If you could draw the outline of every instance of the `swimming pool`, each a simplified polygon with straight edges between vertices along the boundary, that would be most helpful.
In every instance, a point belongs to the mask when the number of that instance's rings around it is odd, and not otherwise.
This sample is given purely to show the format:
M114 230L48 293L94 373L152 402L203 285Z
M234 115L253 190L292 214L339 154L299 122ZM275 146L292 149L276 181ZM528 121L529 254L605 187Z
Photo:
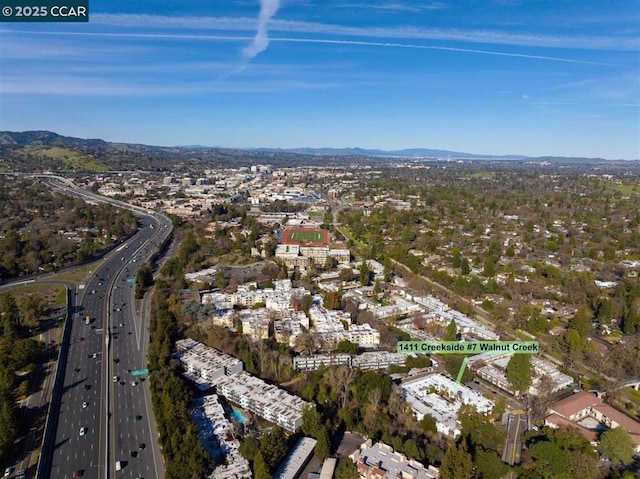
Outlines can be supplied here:
M231 418L236 420L242 424L246 424L247 420L242 414L240 411L236 411L234 410L231 414Z

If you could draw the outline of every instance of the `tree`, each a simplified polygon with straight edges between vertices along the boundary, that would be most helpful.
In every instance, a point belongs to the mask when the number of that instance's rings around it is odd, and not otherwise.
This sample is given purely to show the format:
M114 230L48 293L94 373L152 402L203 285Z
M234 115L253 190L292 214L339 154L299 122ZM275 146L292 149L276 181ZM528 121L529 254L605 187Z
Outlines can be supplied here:
M319 428L317 438L317 442L314 449L314 453L317 459L322 462L327 458L330 452L330 444L329 435L325 426L324 425Z
M271 475L269 474L269 470L266 463L264 459L261 451L258 451L255 456L253 465L254 469L254 479L271 479Z
M260 444L258 440L251 436L249 436L239 445L238 451L243 457L249 461L254 461L256 456L259 451ZM264 461L264 457L262 460Z
M288 451L286 438L280 428L276 427L270 434L265 434L260 441L260 452L269 471L274 471L275 469L286 455ZM256 454L256 463L258 458Z
M570 328L574 329L579 333L581 337L586 338L588 335L591 328L591 322L592 316L586 308L582 307L575 314L569 321Z
M433 417L428 414L425 414L421 422L421 428L423 433L426 434L432 433L433 434L437 433L437 425L436 421Z
M349 341L348 339L344 339L338 343L333 352L337 353L357 354L358 345Z
M600 452L603 457L609 458L612 463L616 465L627 465L633 463L633 457L634 445L627 431L621 427L609 429L602 434L600 440Z
M463 258L460 265L462 275L467 275L469 274L471 270L469 262L467 258Z
M358 479L358 473L356 465L347 457L341 457L338 461L337 466L335 470L335 479Z
M493 451L486 451L482 448L479 448L476 453L475 464L476 462L476 476L485 479L499 479L505 476L508 471L508 466L502 462L498 454Z
M506 367L506 377L516 391L523 392L527 391L532 382L531 373L531 367L530 356L527 354L513 354Z
M359 272L360 282L362 286L369 286L371 283L371 271L364 258L359 268Z
M405 455L409 458L414 459L420 459L420 453L418 449L417 445L414 439L410 438L405 441L403 445L403 451Z
M452 320L447 326L446 331L443 337L443 341L456 341L457 339L457 326L455 320Z
M467 447L465 441L461 440L450 445L442 459L439 476L440 479L471 479L473 476L473 462L471 454L467 451Z
M341 281L348 282L353 281L355 275L352 269L350 268L342 268L339 273L339 277Z
M530 455L535 459L534 468L539 478L568 479L572 478L571 469L571 458L569 453L559 447L556 443L549 441L539 441L530 448Z
M316 439L321 426L321 417L319 413L316 409L314 405L307 404L303 409L302 416L302 430L305 435Z
M452 267L455 268L459 268L461 265L461 253L459 248L457 247L453 247L452 250Z

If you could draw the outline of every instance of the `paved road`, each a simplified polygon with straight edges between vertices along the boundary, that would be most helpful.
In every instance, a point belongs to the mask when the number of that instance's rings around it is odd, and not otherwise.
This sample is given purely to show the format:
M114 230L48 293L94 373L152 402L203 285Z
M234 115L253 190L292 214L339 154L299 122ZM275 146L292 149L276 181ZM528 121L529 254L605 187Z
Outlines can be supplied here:
M64 370L63 386L59 412L56 417L56 431L50 468L43 467L43 478L71 478L79 470L84 478L110 478L116 476L115 461L121 461L124 468L116 477L162 478L164 474L151 407L147 380L132 385L132 376L126 370L144 369L148 341L147 324L136 311L136 302L133 297L134 285L126 280L135 277L138 267L148 259L172 230L167 218L130 207L138 217L139 231L125 243L111 252L93 272L93 277L75 291L79 305L70 322L68 355ZM71 187L66 183L48 177L43 183L93 201L111 201ZM119 376L118 381L113 381L113 375ZM85 320L88 315L91 319L88 325Z
M527 429L527 418L526 414L521 414L511 415L508 416L507 429L507 435L504 448L502 454L502 461L510 465L519 464L520 462L522 447L522 438L524 433Z

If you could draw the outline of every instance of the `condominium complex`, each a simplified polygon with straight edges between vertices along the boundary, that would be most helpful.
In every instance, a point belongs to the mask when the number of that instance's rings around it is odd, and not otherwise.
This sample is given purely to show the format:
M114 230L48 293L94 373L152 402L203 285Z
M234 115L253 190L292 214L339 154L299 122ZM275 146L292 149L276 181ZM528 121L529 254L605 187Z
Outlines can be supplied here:
M298 356L293 358L293 365L295 370L316 370L322 366L328 367L333 366L338 366L344 364L354 368L367 369L382 369L387 368L392 365L401 365L405 364L407 358L407 354L402 354L383 351L373 351L371 352L366 352L356 355L343 354Z
M230 376L219 378L216 382L216 392L229 400L275 424L291 432L295 432L302 426L302 412L305 405L311 404L294 395L290 394L274 385L269 384L245 372L241 372Z
M265 419L291 432L295 432L302 426L302 412L305 405L310 404L300 398L243 371L243 363L238 360L215 349L191 339L176 341L177 352L175 355L181 362L185 370L185 375L190 379L207 387L215 386L218 394Z
M436 479L439 474L439 470L430 464L427 468L421 463L413 459L409 459L403 454L394 451L392 447L384 443L380 442L373 445L370 439L360 446L360 448L349 456L356 465L359 478L364 479Z
M464 405L472 405L479 413L488 414L493 410L494 403L471 389L441 374L434 374L405 382L402 385L404 398L411 406L414 414L420 421L425 415L429 415L435 419L438 431L451 437L455 437L461 432L457 418L457 411Z
M210 386L219 378L226 375L237 373L243 370L243 363L239 360L191 339L184 339L176 342L176 347L177 351L175 357L180 360L190 379L204 386Z

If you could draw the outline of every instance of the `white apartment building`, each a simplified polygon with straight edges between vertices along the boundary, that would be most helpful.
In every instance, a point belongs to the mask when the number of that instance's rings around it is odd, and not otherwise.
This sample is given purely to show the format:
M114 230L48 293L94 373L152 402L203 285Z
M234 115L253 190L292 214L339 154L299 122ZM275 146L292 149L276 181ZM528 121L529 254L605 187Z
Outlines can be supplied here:
M352 361L352 367L363 369L385 369L392 365L405 365L408 355L384 351L373 351L371 352L366 352L353 356Z
M248 461L238 453L239 441L235 438L233 427L224 415L224 411L218 400L218 395L206 395L199 403L194 415L199 428L198 436L212 456L218 465L210 476L210 479L251 479L252 475Z
M174 356L179 359L189 377L196 382L204 386L211 386L217 379L226 375L231 375L239 372L243 370L243 363L239 360L203 344L188 338L176 342L176 347L177 351Z
M352 453L349 457L356 465L359 477L365 479L436 479L439 474L439 470L430 464L427 468L421 463L413 459L409 459L403 454L394 451L392 447L382 442L372 445L372 441L369 439L360 446L359 450Z
M457 436L460 432L460 427L457 418L457 411L464 405L472 405L479 413L488 414L494 409L494 403L466 386L455 381L441 374L433 374L428 376L408 381L402 384L404 398L409 403L416 418L420 421L427 414L435 418L438 431L451 437Z
M341 354L323 355L317 354L319 355L299 356L293 358L293 365L294 369L307 371L316 370L323 366L327 367L334 366L338 366L344 364L351 366L351 356L348 354Z
M216 382L216 392L229 400L273 423L291 432L295 432L302 426L302 412L304 407L311 404L294 395L290 394L274 385L269 384L258 378L251 376L244 371L233 375L219 378Z

